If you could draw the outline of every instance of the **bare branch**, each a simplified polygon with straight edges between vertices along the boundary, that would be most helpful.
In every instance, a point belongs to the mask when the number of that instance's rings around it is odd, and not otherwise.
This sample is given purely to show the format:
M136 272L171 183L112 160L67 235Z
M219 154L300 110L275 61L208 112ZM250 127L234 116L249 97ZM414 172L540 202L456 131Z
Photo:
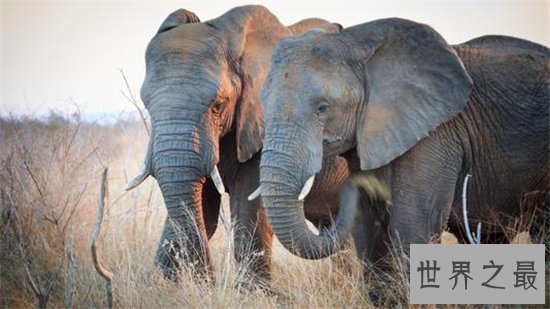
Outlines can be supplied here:
M34 294L38 297L42 294L38 284L35 281L28 267L27 262L26 256L23 245L22 233L21 229L20 220L14 203L10 195L8 193L8 198L10 202L11 213L12 213L15 219L15 227L17 247L19 252L21 256L21 260L23 264L25 272L26 278Z
M103 169L100 192L100 197L98 205L98 211L96 219L96 223L94 229L92 233L91 248L93 262L95 267L97 271L106 281L106 304L107 308L112 308L112 280L114 277L113 273L104 267L101 261L98 256L96 243L100 233L101 225L103 220L105 205L107 200L108 190L107 176L108 172L108 168Z
M26 261L23 262L23 263L25 270L26 278L30 286L36 297L40 297L40 296L42 293L39 287L34 280L33 276L31 274ZM21 249L20 245L19 246Z
M38 182L27 162L26 160L23 160L23 164L26 170L34 184L41 198L45 201L45 196L41 189L41 187Z
M71 220L77 209L81 201L88 186L86 183L83 187L83 188L77 196L76 200L73 205L72 209L65 222L65 223L62 228L62 234L64 234L66 229L71 221Z
M70 137L69 141L66 146L64 156L67 157L68 157L69 154L79 132L81 127L81 123L82 122L78 121L76 122L76 126ZM67 123L67 127L66 132L70 131L69 130L69 127L70 121L68 117L66 123ZM78 112L80 115L80 111L78 108Z
M57 279L63 265L64 259L63 257L62 260L57 262L52 273L51 273L44 296L49 297L49 296L53 290L57 281Z
M43 291L39 276L36 276L33 277L29 268L28 262L23 243L23 239L22 234L20 223L20 219L17 213L15 205L9 195L10 202L10 206L14 215L16 224L16 230L17 246L20 253L24 268L27 282L28 282L38 301L38 308L45 308L48 301L51 293L57 281L58 276L61 270L64 261L63 257L61 261L57 262L48 280L47 287Z
M125 84L126 90L128 94L121 90L121 93L138 112L145 128L148 135L149 137L151 134L146 118L147 118L144 113L142 108L139 105L135 95L130 86L126 76L122 68L119 71L122 77Z
M43 191L36 177L32 171L26 160L23 160L23 164L26 170L37 190L39 194L41 200L46 209L40 206L40 211L44 220L52 223L57 227L59 227L59 222L52 210L53 208Z

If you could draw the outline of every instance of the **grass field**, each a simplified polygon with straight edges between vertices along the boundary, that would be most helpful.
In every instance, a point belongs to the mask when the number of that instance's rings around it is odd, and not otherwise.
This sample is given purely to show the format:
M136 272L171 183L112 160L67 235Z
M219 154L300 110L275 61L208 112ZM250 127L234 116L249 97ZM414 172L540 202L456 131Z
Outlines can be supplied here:
M270 291L242 291L236 283L244 271L235 265L232 256L230 230L221 224L210 242L214 263L216 279L214 283L198 283L184 274L178 284L164 280L152 261L166 213L156 182L151 178L130 193L124 190L126 183L139 169L148 139L147 133L141 122L120 120L113 124L101 125L82 121L78 115L66 117L53 114L47 118L39 120L35 118L0 119L0 307L35 307L38 301L31 285L35 285L40 294L49 296L48 307L65 307L68 295L72 295L73 307L104 307L104 281L94 269L90 251L90 241L98 204L100 179L103 168L108 166L108 202L99 243L99 253L104 265L114 273L113 291L115 307L126 308L228 308L309 308L372 307L371 303L365 292L365 284L384 284L385 294L381 306L407 306L408 287L403 276L376 282L363 283L356 260L346 268L338 267L338 258L354 258L351 252L341 253L342 257L317 261L302 260L289 254L279 244L275 245L273 263L273 285ZM67 257L69 234L72 239L74 259ZM228 218L227 205L223 205Z

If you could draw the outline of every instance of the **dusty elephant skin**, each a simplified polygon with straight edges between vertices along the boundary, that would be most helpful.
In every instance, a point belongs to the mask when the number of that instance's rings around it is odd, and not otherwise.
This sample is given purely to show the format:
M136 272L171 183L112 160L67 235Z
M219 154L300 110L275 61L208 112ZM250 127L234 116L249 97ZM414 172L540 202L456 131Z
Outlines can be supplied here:
M400 241L407 254L410 243L427 243L431 236L442 231L448 225L457 225L463 181L466 174L472 174L468 194L470 222L484 221L484 235L493 230L491 218L514 218L520 214L520 200L528 191L548 192L549 90L548 48L524 40L502 36L486 36L452 47L429 26L401 19L391 18L358 25L334 34L313 32L281 42L274 50L272 64L261 94L265 115L266 130L260 170L261 193L269 220L277 237L290 252L307 259L323 258L338 250L339 240L352 229L358 255L365 260L376 262L387 253L386 240ZM334 228L315 236L306 226L301 203L297 198L302 187L320 170L322 159L338 154L345 156L353 170L376 176L390 191L392 205L388 208L376 202L355 208L359 196L350 183L344 187L342 206Z
M194 13L181 9L169 15L149 44L146 53L146 77L141 89L141 97L150 115L153 129L142 172L129 185L130 190L152 174L158 182L167 208L168 214L156 255L156 262L170 278L179 268L188 266L200 276L212 276L208 240L217 228L221 193L225 191L224 183L230 193L231 215L235 233L235 255L238 262L250 263L251 270L264 282L269 280L272 234L259 199L248 202L247 197L259 184L259 156L264 132L262 111L259 102L259 92L269 68L272 48L281 40L313 27L319 27L327 31L339 31L341 26L318 19L308 19L286 28L266 8L259 6L246 6L233 9L213 20L202 23ZM341 158L327 161L325 182L327 186L326 194L337 200L336 188L348 175L347 162ZM323 221L324 217L314 213L314 220ZM326 210L323 215L328 218L331 214Z

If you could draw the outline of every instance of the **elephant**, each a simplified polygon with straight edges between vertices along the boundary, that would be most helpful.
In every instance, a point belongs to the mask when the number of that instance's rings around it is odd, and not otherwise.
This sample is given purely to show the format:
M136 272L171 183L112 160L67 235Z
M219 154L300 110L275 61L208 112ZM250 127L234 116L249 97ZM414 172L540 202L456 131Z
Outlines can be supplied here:
M283 26L274 15L262 6L244 6L235 8L217 18L203 22L192 12L182 9L175 11L166 18L148 45L146 52L146 74L140 94L152 122L152 132L142 169L128 185L128 190L137 186L149 176L153 176L158 182L167 210L167 217L154 260L168 278L177 279L176 272L185 267L199 277L208 280L212 279L212 268L208 240L217 229L221 196L227 189L230 196L231 221L234 226L235 258L240 263L249 263L252 276L269 283L272 233L259 200L248 201L247 196L259 183L259 163L264 131L263 114L259 100L259 92L269 68L272 48L280 41L312 28L318 28L328 32L338 32L342 26L320 19L307 19L288 27ZM338 200L338 187L349 175L348 163L342 157L326 160L323 171L324 185L315 187L318 197L310 199L315 208L310 211L310 220L322 225L338 210L320 207L319 197L324 197L328 207Z
M336 252L343 237L352 231L358 257L366 262L383 265L392 243L403 250L405 256L409 254L409 244L426 244L430 238L448 227L462 225L461 195L466 174L471 175L467 192L469 225L483 220L483 234L494 232L498 223L489 219L514 220L524 211L521 200L528 192L541 192L548 198L549 84L548 47L509 36L487 35L459 45L450 45L430 26L399 18L389 18L369 22L344 29L338 33L313 31L281 41L273 51L271 67L261 92L261 102L265 115L265 134L260 167L260 190L267 216L275 234L288 251L305 259L321 259ZM343 186L339 213L332 228L313 234L305 224L302 199L307 193L324 160L335 155L345 156L354 176ZM390 200L373 198L370 202L361 198L352 178L359 174L373 177L389 190ZM548 202L532 206L535 212Z

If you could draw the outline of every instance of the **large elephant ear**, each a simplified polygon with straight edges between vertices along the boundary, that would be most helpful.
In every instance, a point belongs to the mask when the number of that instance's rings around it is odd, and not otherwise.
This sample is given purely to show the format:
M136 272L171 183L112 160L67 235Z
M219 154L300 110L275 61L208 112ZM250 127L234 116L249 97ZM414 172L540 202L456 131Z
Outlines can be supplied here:
M439 125L457 115L467 102L471 91L472 82L458 56L439 34L429 26L402 19L393 18L374 21L343 30L357 45L365 76L365 99L356 128L357 148L362 170L369 170L384 166L407 151Z
M178 26L182 24L193 23L198 23L201 21L196 14L190 11L183 9L178 9L169 15L163 22L156 33L160 33L169 30Z
M238 73L241 77L242 85L242 92L235 114L236 128L237 154L239 162L245 162L261 149L263 143L264 131L263 114L260 102L259 95L262 86L270 67L272 50L277 43L291 35L290 31L270 12L263 6L252 5L234 8L218 18L207 23L217 29L226 30L225 39L228 45L228 54L234 67L238 67Z

